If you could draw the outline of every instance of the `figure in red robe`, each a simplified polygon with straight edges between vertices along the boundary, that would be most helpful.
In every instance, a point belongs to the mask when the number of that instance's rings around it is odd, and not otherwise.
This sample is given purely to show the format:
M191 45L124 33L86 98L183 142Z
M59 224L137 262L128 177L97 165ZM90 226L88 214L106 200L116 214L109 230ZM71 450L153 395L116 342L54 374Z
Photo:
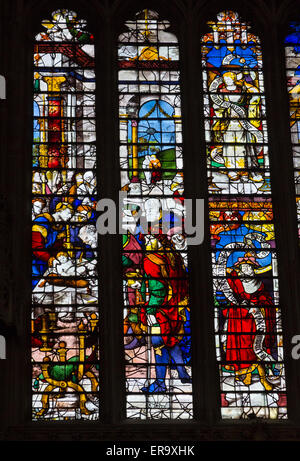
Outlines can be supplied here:
M275 337L274 333L275 321L275 307L271 296L266 289L264 283L255 275L255 268L260 267L257 262L253 253L247 252L243 258L239 258L227 279L236 300L236 305L232 302L230 307L224 309L223 313L226 318L227 327L226 332L225 356L227 364L227 368L235 370L236 377L242 379L245 385L250 385L253 371L257 369L262 383L266 390L270 390L273 388L266 378L264 365L259 363L261 361L274 361L272 354L275 344Z
M182 257L171 245L166 236L161 234L156 236L150 235L146 247L147 252L144 257L143 266L145 276L141 285L141 293L145 302L141 310L141 321L151 335L151 344L154 349L156 376L156 380L148 386L142 388L143 392L149 393L166 392L165 379L167 367L171 365L176 367L181 382L190 383L191 379L185 368L180 342L184 334L185 309L188 303L188 283Z

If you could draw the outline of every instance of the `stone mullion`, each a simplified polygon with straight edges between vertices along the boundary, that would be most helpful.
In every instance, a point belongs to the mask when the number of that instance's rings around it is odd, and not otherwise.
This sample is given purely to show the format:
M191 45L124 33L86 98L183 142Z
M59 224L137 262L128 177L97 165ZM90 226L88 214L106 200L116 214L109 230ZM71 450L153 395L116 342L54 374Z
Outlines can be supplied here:
M121 422L125 417L125 383L124 356L122 332L123 305L122 286L122 277L121 254L122 242L121 235L107 235L99 236L100 249L99 268L99 276L100 318L103 324L101 331L102 338L100 351L102 374L101 380L103 388L101 395L101 400L100 417L103 423L114 425ZM117 44L113 24L113 8L109 2L105 2L104 17L101 22L102 28L97 47L97 122L98 154L98 175L100 198L110 198L116 203L116 210L118 214L118 202L120 186L118 141L119 137L118 126Z
M31 417L30 322L31 296L31 158L32 123L31 113L32 101L32 74L31 70L32 56L31 42L27 33L27 24L19 18L26 18L24 2L20 0L7 5L7 13L11 20L9 29L5 37L6 45L9 50L7 67L6 132L6 144L7 148L5 155L7 161L5 165L6 187L10 198L9 202L11 217L11 226L10 231L12 250L12 258L10 262L12 269L12 306L11 319L15 330L13 340L8 348L9 372L9 382L6 389L6 403L9 410L7 414L7 426L26 423Z
M299 261L297 257L299 253L297 237L297 229L295 207L295 199L291 144L290 139L288 97L286 87L284 46L280 36L280 25L275 21L275 14L267 26L264 37L261 37L263 51L264 73L266 93L267 115L269 139L271 180L275 229L278 252L280 307L281 307L287 383L288 411L290 421L300 421L300 406L296 391L300 384L300 363L291 358L291 340L294 335L300 334L299 284Z
M194 408L194 417L197 421L211 425L219 419L219 382L217 370L214 335L212 279L210 253L209 249L210 239L208 219L208 201L206 157L202 85L201 49L200 44L201 36L205 31L198 27L200 17L206 16L205 10L202 9L200 14L194 7L192 2L187 2L185 33L181 54L182 66L183 116L185 192L186 198L201 199L205 200L204 216L200 219L204 220L204 241L198 246L189 246L189 263L191 320L192 336L192 365Z

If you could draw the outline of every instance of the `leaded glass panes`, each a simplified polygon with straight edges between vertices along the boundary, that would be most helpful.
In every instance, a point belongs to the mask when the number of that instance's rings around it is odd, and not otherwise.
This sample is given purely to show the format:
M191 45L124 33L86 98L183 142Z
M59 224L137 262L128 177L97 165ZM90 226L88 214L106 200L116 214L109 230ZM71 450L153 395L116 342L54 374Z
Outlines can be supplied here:
M290 29L289 33L285 39L286 72L287 80L287 88L289 96L290 108L290 128L293 153L294 175L297 213L298 229L298 235L300 239L300 109L299 103L300 75L300 23L292 22L290 25Z
M32 351L33 373L33 420L69 420L98 419L99 331L97 264L97 236L95 224L96 191L95 73L93 36L85 28L85 21L78 19L75 12L67 10L58 10L52 13L52 19L42 21L43 31L36 36L34 48L34 70L32 200Z
M211 252L213 276L216 351L220 377L222 419L233 419L257 417L262 418L281 419L286 417L285 375L283 357L280 299L279 295L274 220L271 195L268 140L263 73L262 53L259 38L250 32L248 23L241 22L237 13L230 11L219 12L217 20L208 22L210 30L202 39L203 89L207 159Z
M125 23L126 30L119 37L118 60L119 68L120 171L122 191L127 194L124 202L123 215L127 232L123 235L124 343L126 366L126 389L127 417L141 419L186 419L192 417L192 407L190 315L188 292L187 246L184 233L183 170L179 59L179 51L176 37L171 31L169 22L159 19L157 12L143 9L134 19ZM141 221L136 220L137 213L142 217Z

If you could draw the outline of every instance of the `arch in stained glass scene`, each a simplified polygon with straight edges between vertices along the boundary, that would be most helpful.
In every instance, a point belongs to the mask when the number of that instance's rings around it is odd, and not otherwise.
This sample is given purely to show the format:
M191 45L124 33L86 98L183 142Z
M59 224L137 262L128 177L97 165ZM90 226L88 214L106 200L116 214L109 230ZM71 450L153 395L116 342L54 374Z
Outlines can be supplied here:
M219 13L216 20L208 22L209 32L202 37L201 46L203 70L203 101L204 105L210 228L214 299L216 355L219 368L221 394L220 398L222 419L254 418L279 419L287 418L286 401L285 370L283 359L281 312L278 283L277 258L271 186L262 54L260 39L251 32L249 24L241 20L236 12L226 10Z
M33 420L49 420L53 421L98 419L99 398L98 394L99 370L99 328L97 264L96 201L97 197L96 180L95 83L94 36L86 30L86 22L78 18L76 12L61 9L53 12L51 19L42 21L42 31L35 38L34 50L33 101L32 228L32 385L33 393L32 398Z
M126 393L127 417L139 419L188 419L193 417L192 402L190 312L188 289L187 243L184 231L184 195L179 53L177 38L172 32L168 21L160 19L158 13L147 9L137 13L134 19L125 22L125 31L119 37L118 59L119 71L120 172L123 197L123 248L124 332L124 349L126 364Z

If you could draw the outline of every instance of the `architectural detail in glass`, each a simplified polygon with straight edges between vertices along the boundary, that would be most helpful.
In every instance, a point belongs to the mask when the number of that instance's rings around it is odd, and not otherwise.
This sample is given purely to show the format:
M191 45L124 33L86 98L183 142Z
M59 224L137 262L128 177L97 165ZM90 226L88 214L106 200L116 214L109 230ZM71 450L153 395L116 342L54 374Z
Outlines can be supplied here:
M32 314L33 420L89 420L98 419L99 398L98 394L99 368L99 323L97 270L96 195L95 77L93 36L85 30L85 21L78 19L75 12L63 9L52 12L52 19L42 21L43 31L36 36L34 48L33 155L32 178Z
M133 20L125 22L126 30L119 37L118 62L119 68L120 171L122 192L125 196L123 203L123 227L126 231L123 236L124 344L126 367L126 391L127 417L141 419L187 419L192 417L191 353L190 314L188 291L187 243L184 231L184 197L179 55L177 39L171 31L169 22L159 19L157 12L143 9Z
M289 96L290 110L290 126L293 155L294 175L297 213L298 229L298 236L300 240L300 105L299 101L300 87L300 22L292 22L290 25L290 29L288 34L285 39L286 70L287 82L287 88Z
M258 37L252 34L248 24L240 20L237 12L223 11L217 15L217 20L208 22L210 30L202 39L203 87L209 202L209 210L214 299L216 351L220 377L221 397L221 413L223 419L256 418L286 419L285 371L283 361L282 334L273 210L272 206L266 114L261 46Z

